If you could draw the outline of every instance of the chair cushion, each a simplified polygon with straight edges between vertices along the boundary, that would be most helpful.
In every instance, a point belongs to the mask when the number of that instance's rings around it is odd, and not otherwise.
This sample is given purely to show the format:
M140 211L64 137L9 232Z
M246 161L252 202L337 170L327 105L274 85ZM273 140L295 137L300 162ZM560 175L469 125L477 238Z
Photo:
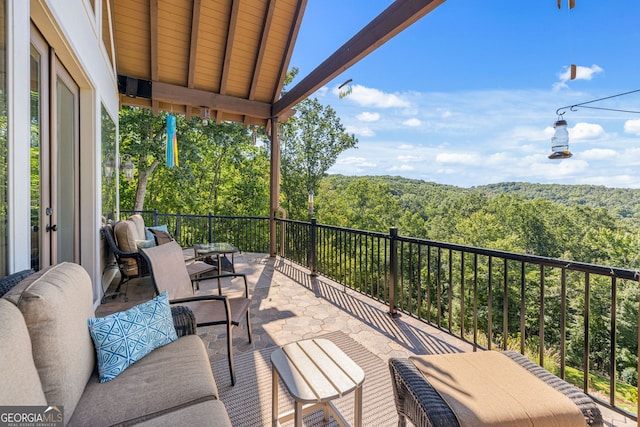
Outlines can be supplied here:
M114 235L117 246L121 251L128 252L138 252L138 247L136 243L137 240L145 239L144 234L141 238L139 236L134 222L129 220L122 221L118 221L113 227ZM136 276L140 273L136 259L132 258L123 258L122 260L126 266L126 271L128 276Z
M206 348L198 335L188 335L153 351L131 366L116 378L106 383L100 383L96 372L87 383L85 391L68 425L73 426L130 424L177 409L204 401L217 399L219 395L211 369Z
M162 224L164 225L146 227L145 231L146 235L146 239L154 239L153 229L154 230L158 230L168 234L168 228L166 224Z
M136 239L140 240L147 239L146 237L145 228L145 223L143 217L139 214L135 214L128 217L127 221L132 221L135 227Z
M175 341L177 337L172 318L166 291L160 295L147 302L135 306L125 311L114 313L105 317L88 319L89 329L96 348L100 382L106 382L112 380L130 366L155 349Z
M48 404L64 406L65 417L72 415L88 380L95 369L95 351L87 326L87 319L94 317L92 284L89 275L80 265L65 262L53 266L27 277L4 296L18 307L23 315L31 338L32 354Z
M152 247L156 245L156 243L155 239L148 239L150 240L144 239L146 240L136 240L135 242L138 249L143 248L147 248Z
M25 321L19 309L6 299L0 299L0 351L0 383L4 385L0 390L0 402L4 405L46 405L45 397L37 370L33 360L31 342Z
M174 241L173 237L166 231L155 229L149 229L150 232L154 237L156 245L160 245Z
M136 252L138 248L135 241L145 239L145 236L139 237L136 228L134 221L125 220L117 222L114 226L114 236L119 249L126 252Z

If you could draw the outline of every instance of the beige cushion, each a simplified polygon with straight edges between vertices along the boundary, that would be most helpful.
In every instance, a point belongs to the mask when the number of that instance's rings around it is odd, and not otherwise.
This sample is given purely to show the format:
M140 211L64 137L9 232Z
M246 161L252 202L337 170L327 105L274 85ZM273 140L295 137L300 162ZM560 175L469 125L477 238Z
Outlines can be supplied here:
M143 237L139 237L138 234L135 223L130 220L124 220L116 223L113 228L115 240L118 247L121 251L128 252L138 252L138 247L136 241L144 239L146 237L143 233ZM123 260L126 265L127 275L132 276L137 276L139 273L137 261L133 258L124 258Z
M226 408L222 401L218 400L209 401L185 407L149 420L135 425L144 427L169 426L179 426L187 424L191 426L202 426L231 427L232 425L227 413Z
M147 239L146 238L146 236L145 225L143 217L139 214L134 214L127 218L128 221L132 221L134 223L136 235L136 239L141 240Z
M18 306L25 319L31 340L33 356L48 404L64 406L65 418L72 415L88 380L95 369L95 351L88 328L87 319L94 317L92 288L90 277L80 265L65 262L48 268L28 277L4 296Z
M499 426L520 427L530 426L545 427L586 427L585 417L577 406L566 396L541 380L504 354L494 351L481 351L479 352L412 356L410 359L453 411L462 426L487 427Z
M71 420L70 425L86 426L111 425L123 423L128 424L193 404L218 398L218 394L205 347L201 339L195 335L189 335L153 351L129 367L117 377L106 383L99 383L97 373L92 376ZM189 425L199 425L190 422ZM174 425L185 425L181 423Z
M31 342L24 319L20 311L12 303L5 299L0 299L0 385L0 402L4 405L46 405L46 400L32 356Z
M129 220L124 220L116 223L114 227L114 235L119 249L126 252L135 252L139 249L136 244L136 240L141 240L145 239L145 236L141 237L138 236L137 230L134 222Z

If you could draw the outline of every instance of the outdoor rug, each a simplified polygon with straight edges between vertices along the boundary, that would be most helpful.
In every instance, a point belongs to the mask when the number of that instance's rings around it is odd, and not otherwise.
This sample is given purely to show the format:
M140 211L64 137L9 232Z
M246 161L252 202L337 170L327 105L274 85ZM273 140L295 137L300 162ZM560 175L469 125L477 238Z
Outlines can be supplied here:
M212 368L218 387L221 401L225 404L233 426L238 427L271 426L272 383L270 357L276 346L248 353L239 354L235 356L236 385L231 387L227 359L212 363ZM387 363L342 332L338 331L316 337L331 340L360 366L365 371L365 380L363 384L363 425L376 427L383 426L397 426L398 421L389 369ZM354 391L332 402L349 423L353 423ZM322 409L305 415L304 426L339 426L332 416L328 423L324 423ZM293 401L281 382L279 389L279 408L281 414L293 409ZM293 426L293 420L282 425Z

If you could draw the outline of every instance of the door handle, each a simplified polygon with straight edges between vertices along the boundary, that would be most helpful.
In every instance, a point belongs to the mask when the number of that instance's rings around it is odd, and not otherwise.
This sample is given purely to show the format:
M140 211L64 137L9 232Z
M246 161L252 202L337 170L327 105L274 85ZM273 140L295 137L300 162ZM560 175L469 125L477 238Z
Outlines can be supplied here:
M49 232L49 231L56 232L57 230L57 224L51 225L47 224L46 227L46 231Z

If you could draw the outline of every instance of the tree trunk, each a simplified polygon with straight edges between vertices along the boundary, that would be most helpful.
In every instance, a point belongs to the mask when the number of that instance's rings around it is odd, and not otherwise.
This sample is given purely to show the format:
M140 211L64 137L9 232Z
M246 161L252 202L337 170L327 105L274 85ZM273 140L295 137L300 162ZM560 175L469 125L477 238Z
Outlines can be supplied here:
M154 160L150 166L143 171L140 167L138 174L138 181L134 206L134 211L142 211L144 207L144 201L149 178L159 163L159 160Z

